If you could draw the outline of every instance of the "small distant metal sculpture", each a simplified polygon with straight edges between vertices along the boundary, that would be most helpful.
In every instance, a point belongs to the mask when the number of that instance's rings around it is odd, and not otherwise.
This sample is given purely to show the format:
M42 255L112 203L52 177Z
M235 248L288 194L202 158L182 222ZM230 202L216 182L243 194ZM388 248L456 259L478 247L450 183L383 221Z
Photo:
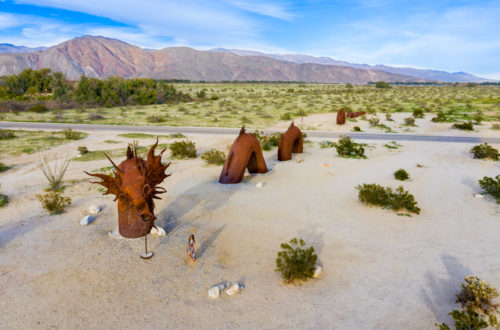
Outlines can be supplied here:
M278 161L289 161L292 157L292 153L303 153L303 137L301 132L299 128L295 126L293 121L286 132L282 134L279 145L278 150Z
M153 199L161 199L158 195L167 192L163 187L157 187L164 179L170 175L165 174L165 170L169 167L170 163L163 165L161 162L162 153L167 149L163 149L157 157L153 154L158 143L158 139L155 144L150 149L146 161L137 156L137 147L135 143L133 151L129 145L127 151L127 158L118 166L106 155L115 169L114 176L85 173L91 176L98 177L104 181L98 182L91 182L100 184L108 189L104 194L112 194L116 196L115 200L118 200L119 233L124 237L129 238L135 238L146 236L154 225L154 221L156 217L154 214L154 203Z
M336 123L339 125L343 125L345 122L345 117L346 119L345 113L343 109L339 110L339 111L337 115Z
M355 118L359 116L365 115L366 113L365 111L361 111L355 112L349 111L347 114L347 118Z
M245 132L245 128L243 126L238 136L231 147L225 162L219 179L219 183L228 184L241 182L241 181L247 167L250 173L267 173L267 168L259 142L254 136Z

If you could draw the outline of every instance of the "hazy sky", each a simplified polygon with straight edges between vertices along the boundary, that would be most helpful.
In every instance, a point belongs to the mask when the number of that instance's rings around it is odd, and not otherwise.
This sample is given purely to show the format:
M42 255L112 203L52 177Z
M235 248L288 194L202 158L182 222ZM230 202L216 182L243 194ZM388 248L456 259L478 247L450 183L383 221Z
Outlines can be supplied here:
M331 57L356 63L381 64L456 71L464 71L490 78L500 79L500 1L459 1L424 0L410 1L385 0L331 1L314 0L304 1L226 0L88 0L83 1L65 0L0 0L0 43L9 43L34 47L54 45L71 38L88 34L116 38L146 48L160 48L182 45L203 49L219 47L257 50L266 52L297 53Z

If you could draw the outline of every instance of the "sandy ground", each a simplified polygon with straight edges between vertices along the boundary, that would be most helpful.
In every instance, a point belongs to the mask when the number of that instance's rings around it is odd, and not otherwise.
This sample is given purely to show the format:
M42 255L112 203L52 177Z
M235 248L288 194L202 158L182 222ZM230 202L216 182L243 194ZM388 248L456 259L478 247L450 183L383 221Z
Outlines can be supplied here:
M74 201L63 215L48 216L34 197L47 185L37 165L40 154L2 159L4 163L17 165L14 169L0 175L3 192L10 196L10 203L0 211L0 329L36 328L86 329L129 328L230 328L433 329L435 322L450 322L449 312L456 307L454 300L464 276L474 274L500 289L500 207L490 198L478 199L473 196L479 192L478 179L499 174L500 166L493 161L473 160L468 152L472 145L459 143L399 142L404 146L395 151L384 148L382 142L371 143L365 160L336 158L334 149L320 149L317 142L305 145L305 153L295 156L293 161L278 163L275 150L264 153L270 170L267 174L247 176L239 185L221 185L217 183L221 167L204 165L201 159L175 160L169 169L173 174L162 184L169 191L157 205L157 223L169 233L163 238L150 237L150 247L156 255L149 261L139 259L144 240L117 240L109 238L108 233L117 227L117 210L112 196L102 196L81 171L109 166L107 160L70 163L66 180L82 180L66 190ZM274 271L276 254L280 244L295 236L303 238L315 247L324 270L322 275L301 285L285 285ZM376 183L396 187L401 183L393 178L393 171L405 167L412 179L402 185L415 196L423 212L410 218L383 209L367 207L358 202L355 186L361 183ZM128 141L106 132L93 132L85 139L54 148L49 152L62 158L66 154L76 155L76 146L85 144L92 150L125 146ZM223 296L213 301L207 297L207 289L222 281L242 282L247 289L234 297ZM235 137L190 135L200 151L214 147L225 148ZM184 248L191 232L197 237L199 258L195 264L188 263ZM82 227L78 223L91 203L99 205L104 210L90 226ZM107 139L121 140L123 144L109 145L100 142ZM263 189L256 188L256 182L264 182ZM142 140L143 145L153 141Z

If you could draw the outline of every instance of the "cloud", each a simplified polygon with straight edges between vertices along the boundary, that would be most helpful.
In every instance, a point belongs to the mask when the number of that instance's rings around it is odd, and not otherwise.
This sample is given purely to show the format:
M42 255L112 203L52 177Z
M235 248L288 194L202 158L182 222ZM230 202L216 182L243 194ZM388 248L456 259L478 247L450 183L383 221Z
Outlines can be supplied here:
M229 1L229 3L233 5L246 11L253 12L262 15L284 20L289 21L293 20L295 15L289 11L286 4L278 4L274 2L272 3L256 1L247 1L238 0L234 1Z
M23 23L23 21L19 19L20 18L15 15L13 15L8 13L4 13L0 12L0 30L8 29L9 28L21 26Z

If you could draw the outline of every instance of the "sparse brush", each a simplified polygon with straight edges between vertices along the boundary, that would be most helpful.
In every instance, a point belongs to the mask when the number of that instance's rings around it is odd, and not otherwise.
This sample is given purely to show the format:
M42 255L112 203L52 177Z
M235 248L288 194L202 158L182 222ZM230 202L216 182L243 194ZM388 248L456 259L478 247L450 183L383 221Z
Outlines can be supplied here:
M280 116L280 120L284 121L288 121L291 120L291 116L290 113L285 113Z
M497 290L486 282L475 276L468 276L463 280L467 283L461 285L462 289L460 293L456 295L457 299L456 302L461 304L463 309L468 312L475 312L484 315L488 317L490 325L495 326L499 324L496 316L499 312L498 309L500 305L492 301L499 296Z
M500 204L500 175L498 175L494 178L488 177L486 176L482 178L484 179L479 180L479 184L486 194L488 194L497 199L497 203L498 201Z
M39 104L41 103L37 104L36 104L30 107L29 107L28 111L34 112L36 113L40 113L47 112L49 109L43 104Z
M223 165L225 161L226 157L225 153L219 150L215 149L212 149L202 154L201 158L208 164L215 165Z
M497 161L499 158L499 154L498 150L491 146L486 143L482 143L484 144L477 145L473 147L469 152L473 154L473 158L478 159L489 159L487 158Z
M358 126L354 126L352 130L354 132L362 132L361 128Z
M65 207L71 204L71 198L67 197L68 196L63 196L61 191L50 191L44 194L36 194L37 199L41 202L43 208L48 211L52 215L60 214L64 212Z
M9 198L8 200L8 196L1 193L0 194L0 208L8 204ZM0 186L1 188L1 184Z
M400 169L394 172L395 179L396 178L398 180L404 181L409 179L409 175L408 172L403 169Z
M404 125L409 126L415 126L415 118L413 117L408 117L404 119Z
M446 122L446 116L443 111L439 110L437 113L436 117L434 117L430 120L433 122Z
M346 158L366 158L364 154L364 148L360 144L353 142L349 136L341 137L337 143L334 143L334 147L336 148L338 156Z
M413 195L412 195L401 186L398 187L395 192L389 187L383 187L377 184L363 184L356 187L359 192L358 197L361 202L365 204L380 206L384 208L388 208L396 211L401 209L405 209L411 212L418 214L420 213L420 209L417 204Z
M454 123L452 126L452 128L463 130L467 130L472 131L473 129L473 125L472 121L467 121L469 122Z
M81 138L81 132L75 131L72 130L72 128L68 128L63 131L66 139L71 140L77 140Z
M77 149L80 155L83 155L88 153L89 151L87 147L85 146L79 146Z
M317 256L314 252L314 247L304 248L305 244L303 239L292 238L289 243L283 243L280 245L282 250L278 252L276 260L276 267L275 271L281 274L283 280L289 283L298 280L304 281L313 277L317 260Z
M1 162L0 163L0 173L4 172L10 169L11 167L12 166L8 166Z
M370 127L375 127L380 125L380 119L377 117L371 117L373 118L369 118L368 122L369 122Z
M424 118L424 110L420 108L416 109L414 109L413 112L413 117L416 118Z
M66 157L62 163L63 164L59 164L56 160L53 169L49 164L50 162L47 155L44 155L39 166L42 172L47 179L49 184L49 190L53 191L60 190L62 187L63 178L70 162L69 157Z
M282 134L277 132L273 133L267 134L262 131L256 131L248 133L250 134L257 138L261 147L263 151L268 151L275 147L279 146L280 139Z
M157 115L151 115L147 117L146 120L149 123L157 123L164 122L165 120L165 118L161 116Z
M183 158L196 158L196 150L195 143L191 141L178 141L169 145L169 147L171 151L171 155L172 157Z
M0 140L3 139L8 139L15 138L16 136L13 131L8 130L0 129Z

